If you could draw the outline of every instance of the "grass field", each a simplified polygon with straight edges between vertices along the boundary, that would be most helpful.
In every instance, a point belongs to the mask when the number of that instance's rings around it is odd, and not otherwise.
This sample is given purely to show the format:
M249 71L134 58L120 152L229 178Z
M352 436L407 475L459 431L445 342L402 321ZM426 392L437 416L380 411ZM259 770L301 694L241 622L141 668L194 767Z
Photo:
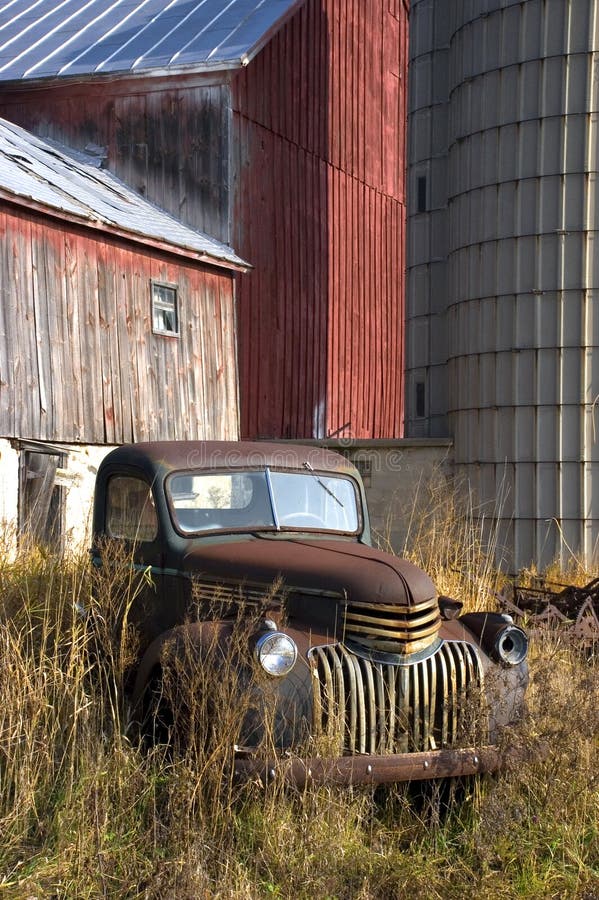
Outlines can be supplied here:
M90 572L83 554L63 560L34 552L15 562L4 556L0 565L0 898L32 898L254 898L276 896L286 898L575 898L599 900L599 668L596 658L572 645L562 633L548 631L532 640L529 716L509 738L530 753L528 761L502 774L463 785L459 799L445 807L433 789L417 801L401 790L315 788L298 794L275 786L266 792L254 784L237 791L222 774L225 756L196 747L172 756L158 749L144 750L128 731L122 680L136 646L125 617L134 587L123 590L119 578ZM428 556L419 559L437 580L439 590L467 597L470 608L489 604L497 579L475 540L457 540L451 529L441 530L434 540L420 536ZM102 643L101 666L91 639L90 620ZM102 596L102 610L94 605L93 595ZM88 609L86 617L76 611L76 603Z

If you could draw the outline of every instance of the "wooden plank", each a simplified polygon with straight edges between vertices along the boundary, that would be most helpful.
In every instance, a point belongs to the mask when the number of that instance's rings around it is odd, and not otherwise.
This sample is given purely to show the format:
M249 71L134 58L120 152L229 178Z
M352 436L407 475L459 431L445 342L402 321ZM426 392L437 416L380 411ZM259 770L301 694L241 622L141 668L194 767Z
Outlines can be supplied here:
M82 366L82 380L84 403L85 429L86 441L93 443L102 443L106 441L104 425L104 393L102 376L99 301L98 303L97 246L92 242L88 242L83 236L78 236L76 241L78 258L78 301L80 308L79 326Z
M286 345L286 375L283 387L283 395L278 417L279 421L278 427L282 430L282 436L291 438L297 436L297 405L299 398L299 376L297 360L300 308L303 298L292 294L299 292L298 275L295 258L299 239L297 224L296 188L292 164L293 156L292 148L288 144L284 149L284 164L282 174L284 193L288 199L284 212L283 228L284 248L283 265L289 274L283 283L278 286L281 291L284 302L283 320ZM271 420L275 421L276 409L271 412ZM287 410L287 415L283 416L283 410Z
M183 351L189 363L184 368L186 384L186 399L181 401L187 404L187 419L185 423L190 437L202 439L209 434L206 418L208 412L201 377L202 369L208 363L203 354L203 336L206 326L202 319L202 315L209 303L209 286L207 278L192 278L189 283L185 314L185 326L182 332Z
M372 230L376 236L376 241L371 248L371 256L373 271L373 278L375 295L373 299L373 304L378 313L375 322L377 354L379 358L389 359L388 348L389 344L388 321L389 304L386 292L386 263L381 256L380 247L384 234L382 227L382 208L386 199L380 194L374 193L372 199L372 213L373 221ZM381 366L374 364L372 368L372 380L374 384L373 394L371 399L372 409L372 429L376 434L381 434L381 399L384 403L384 381L385 373Z
M329 212L331 208L328 183L328 168L322 160L316 160L318 168L316 189L320 206L318 218L318 241L316 251L316 291L319 326L316 353L318 364L318 416L317 433L312 437L325 437L327 429L328 405L327 379L329 324L329 309L330 279L332 268L329 256Z
M202 408L201 428L206 435L213 436L218 427L215 423L215 411L214 406L213 381L215 370L218 364L218 355L217 351L218 335L213 335L206 323L208 316L213 316L215 299L213 285L210 285L205 293L203 306L197 311L198 321L198 331L200 338L200 350L203 361L201 369L201 386Z
M286 437L297 437L299 424L299 407L303 383L304 373L301 369L302 316L305 299L301 292L301 278L299 261L301 250L301 215L299 207L299 187L297 181L297 158L294 147L290 146L287 154L288 186L287 191L289 199L285 220L285 237L286 267L291 276L287 278L282 286L290 324L286 329L290 360L290 372L285 388L283 407L289 409Z
M98 324L100 356L100 376L102 387L105 442L112 444L118 443L119 437L122 432L122 411L120 377L118 350L114 250L112 243L97 243L97 272Z
M364 187L358 180L347 178L348 186L351 193L351 207L352 227L354 238L353 243L352 262L355 279L352 293L351 342L351 357L350 366L353 377L350 397L358 398L357 408L350 400L347 407L347 414L352 423L351 432L353 437L362 437L361 425L364 415L364 401L366 361L363 349L365 345L364 290L364 243L362 214L363 210L362 199Z
M297 114L297 141L298 147L309 148L308 123L310 114L309 107L309 90L312 73L309 67L309 47L314 36L308 33L308 19L307 6L305 3L297 13L294 18L297 30L297 37L296 50L297 56L298 90L296 97L298 101Z
M129 300L129 309L130 357L131 372L133 441L141 441L150 439L150 419L154 409L147 407L150 392L148 382L152 369L151 362L148 356L149 317L148 304L149 285L137 266L133 269L130 264L123 267Z
M384 306L383 315L383 327L384 336L381 351L385 359L393 359L397 356L396 336L394 332L394 324L395 320L394 309L399 285L394 285L395 269L403 261L395 262L388 257L386 241L389 199L382 196L379 208L379 232L380 236L377 265L381 274L381 293ZM377 421L377 434L384 435L388 433L388 423L394 426L395 411L390 401L390 395L389 386L394 366L387 366L379 373L380 391L377 401L378 416Z
M141 266L134 269L134 282L138 305L136 316L137 360L137 367L139 383L139 395L137 413L138 428L142 440L152 440L159 429L159 416L164 415L165 408L169 410L169 416L176 419L179 411L173 404L173 385L168 383L159 384L157 361L153 353L156 337L153 333L150 282L150 270ZM165 282L172 283L166 266L162 262L160 280ZM161 339L170 342L170 337Z
M397 281L398 299L395 305L397 342L397 361L395 369L396 381L396 400L394 407L397 412L397 426L394 435L398 437L403 437L404 417L404 380L405 358L405 343L403 339L403 324L405 320L405 281L403 277L401 282ZM396 237L396 244L394 258L399 260L400 271L403 275L405 271L406 225L406 210L404 204L395 204L395 210L397 222Z
M374 428L374 396L377 386L377 356L380 360L379 328L380 320L376 282L376 276L372 262L374 254L373 233L375 222L373 214L373 205L377 202L374 192L364 184L361 191L363 234L362 244L363 262L363 286L362 290L365 344L362 351L364 362L364 414L359 427L366 438Z
M52 413L52 440L64 440L65 433L73 436L76 405L76 393L74 389L73 360L69 338L67 315L67 300L65 290L65 242L64 229L55 227L52 232L53 238L50 242L48 230L42 230L41 234L43 245L49 250L48 274L53 290L47 289L49 332L48 344L52 376L53 394Z
M15 370L15 380L17 387L15 399L19 411L16 422L18 434L25 437L36 438L39 433L39 389L35 324L35 315L32 286L32 272L33 268L31 222L24 219L20 221L19 241L16 263L17 308L20 325L12 338L18 341L18 347Z
M342 426L342 408L343 386L338 374L341 363L341 354L343 345L342 322L340 310L342 299L347 296L347 272L343 250L347 235L342 225L347 219L340 187L340 176L338 170L334 168L329 173L331 194L333 199L332 206L332 230L330 244L330 260L334 271L333 275L332 292L329 292L329 337L327 385L327 393L329 400L328 425L328 434L337 434Z
M343 57L340 32L334 21L335 11L333 2L327 16L330 47L330 67L328 79L328 92L329 98L325 126L328 137L326 158L333 166L340 167L341 151L340 147L341 137L341 131L340 98L338 94L338 80L332 76L338 70L340 61Z
M328 436L335 431L337 418L337 398L334 389L335 384L334 377L335 368L331 362L336 353L338 337L335 318L335 312L338 301L339 289L339 267L337 257L338 234L339 222L338 193L336 189L334 169L325 165L327 185L329 224L327 231L326 258L329 262L327 301L327 332L326 351L324 355L326 362L326 399L325 436Z
M406 126L406 122L401 120L400 95L403 88L400 79L400 52L402 48L400 26L398 21L393 15L388 15L383 35L381 61L382 59L381 76L382 105L381 154L382 170L381 181L385 191L392 196L396 196L401 188L400 166L403 156L401 151L402 139L401 135Z
M307 434L316 437L318 432L319 407L322 386L320 379L320 349L321 333L324 327L323 320L322 292L323 288L322 281L321 233L323 212L320 191L320 168L318 158L310 154L309 161L309 185L308 198L309 220L309 281L312 303L312 323L310 339L310 353L311 387L310 406L307 412ZM323 289L328 290L328 283ZM326 216L326 204L324 213Z
M122 304L119 294L120 279L116 264L117 257L115 243L111 242L106 246L106 316L108 321L112 391L113 431L115 444L123 441L124 423L127 419L127 375L122 366L121 343L122 338L121 311Z
M274 241L272 265L266 288L270 301L266 320L272 323L272 329L265 329L261 324L259 293L254 294L257 302L254 306L254 329L258 330L262 344L260 360L264 359L263 354L271 354L272 362L268 379L271 395L268 400L263 394L266 385L260 385L260 392L256 391L255 415L260 415L260 403L268 403L268 416L264 421L261 431L265 437L272 428L271 433L284 433L286 425L284 410L288 401L286 390L293 377L292 368L292 335L287 322L290 297L295 288L293 274L289 270L288 242L289 238L287 217L289 204L277 202L273 207L270 220ZM276 139L270 148L272 180L269 187L271 192L275 192L281 185L288 198L289 185L286 179L289 162L289 147ZM258 259L262 265L265 248L261 248ZM255 376L256 382L260 376L257 372Z
M72 366L69 371L72 391L72 440L86 442L88 438L86 427L86 415L84 395L84 381L87 375L83 367L80 334L82 326L80 322L81 311L79 301L79 279L78 274L79 262L76 236L67 232L65 238L64 284L65 310L65 318L67 325L67 339L72 361ZM65 433L69 424L64 423Z
M17 414L16 367L18 354L17 333L17 306L15 260L17 250L15 234L12 216L0 210L0 233L2 237L0 255L3 276L0 280L0 422L3 436L14 438L17 434Z
M224 370L224 396L223 400L225 411L224 424L219 435L222 439L239 439L240 431L238 378L235 362L236 357L237 335L235 308L235 284L234 277L219 280L221 303L223 314L221 332L225 341L225 356L226 364Z
M122 257L120 248L115 243L111 250L110 256L113 273L114 295L114 308L113 365L118 374L119 391L113 391L113 397L119 404L120 414L115 413L115 439L117 443L130 442L133 438L133 425L131 374L131 346L129 328L129 313L128 304L129 300L126 290L126 277L121 264Z
M205 295L206 287L204 278L200 279L191 274L187 282L187 295L184 299L185 312L181 334L181 360L179 364L180 377L182 383L181 402L185 404L183 426L190 437L198 438L203 432L203 424L205 416L205 410L196 386L197 376L203 364L200 351L197 345L197 321L198 315L205 303Z
M121 360L121 374L127 373L128 398L124 378L122 384L122 391L123 401L129 413L129 421L123 416L124 439L128 442L134 442L141 439L138 433L138 420L139 398L137 370L136 317L136 309L132 285L133 279L132 274L126 263L126 257L123 252L122 248L117 248L117 277L120 286L119 311L120 324L119 329L119 356Z
M211 432L216 439L225 429L225 420L227 416L226 401L226 386L223 379L226 366L227 355L227 342L223 324L223 296L222 283L213 283L211 292L210 317L211 323L208 331L213 345L214 359L213 365L210 370L211 374L210 386L211 392L210 406L212 413Z
M54 437L53 421L50 425L47 417L54 418L54 405L59 399L53 395L50 356L54 351L48 318L48 293L50 289L47 261L49 246L43 240L43 229L38 220L32 220L31 225L31 300L33 312L33 323L35 334L35 360L37 367L37 374L39 413L37 436L42 440ZM46 227L46 234L50 230Z
M364 67L364 46L370 44L370 33L365 27L364 5L359 4L353 9L352 24L352 56L354 63L352 71L353 124L352 173L363 182L366 177L366 143L367 139L365 124L366 118L370 119L375 110L366 109L365 98L365 83L367 79Z
M198 425L205 435L213 435L213 422L210 417L212 411L210 407L210 392L208 380L209 369L214 365L214 358L210 352L211 346L208 340L207 329L202 322L201 307L196 310L196 322L195 337L202 364L198 370L198 376L197 385L199 389L199 395L201 415ZM212 306L213 298L213 292L210 287L204 291L203 302L204 308Z
M157 360L154 354L153 379L153 396L158 414L153 424L161 438L173 438L186 436L189 432L189 398L184 372L191 364L180 337L152 334L150 340L152 346L158 346L159 354ZM175 266L165 262L162 268L162 277L165 282L177 285L179 313L179 328L184 330L189 308L193 300L192 294L184 267Z
M299 331L300 337L299 348L299 370L302 374L300 388L303 395L298 397L297 408L298 413L295 435L310 434L313 403L313 373L311 359L311 336L315 326L314 315L314 301L312 269L313 236L311 232L311 218L309 208L308 183L310 161L307 154L301 148L295 148L298 189L299 193L298 201L301 229L297 248L299 295L303 302L299 303L300 324Z

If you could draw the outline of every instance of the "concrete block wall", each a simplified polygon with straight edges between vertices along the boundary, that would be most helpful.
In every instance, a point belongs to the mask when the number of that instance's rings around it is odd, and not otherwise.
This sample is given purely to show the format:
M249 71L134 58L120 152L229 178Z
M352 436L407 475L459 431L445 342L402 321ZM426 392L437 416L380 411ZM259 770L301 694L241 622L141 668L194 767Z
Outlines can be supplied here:
M359 441L329 440L325 446L343 453L355 464L361 473L366 489L370 514L373 542L384 550L391 550L400 555L409 539L419 507L432 483L446 481L452 472L452 442L447 439L414 439Z

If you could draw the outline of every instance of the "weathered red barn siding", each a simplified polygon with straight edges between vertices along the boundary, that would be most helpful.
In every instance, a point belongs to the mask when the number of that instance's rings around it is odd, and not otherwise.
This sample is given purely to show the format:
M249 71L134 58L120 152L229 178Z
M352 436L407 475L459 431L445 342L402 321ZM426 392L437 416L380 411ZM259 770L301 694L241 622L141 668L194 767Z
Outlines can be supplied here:
M157 77L149 76L133 80L125 78L99 84L91 80L65 84L54 80L34 87L24 82L0 93L0 115L41 137L53 139L80 150L92 148L105 155L104 165L135 190L187 224L225 242L229 241L229 89L227 83L215 83L215 75Z
M309 0L231 85L234 115L233 168L237 175L233 243L239 253L253 263L255 271L240 278L239 308L242 433L253 436L322 437L333 434L363 438L397 437L402 435L405 178L405 119L408 4L397 0L364 3L341 0Z
M64 84L57 80L38 85L12 85L0 98L0 113L40 135L48 136L83 149L93 142L106 150L106 166L141 193L187 223L227 242L255 268L238 279L239 356L242 430L247 437L323 437L332 434L369 438L401 437L403 414L403 339L405 187L404 178L407 0L308 0L242 72L168 76L149 73L143 78Z
M87 444L118 443L134 440L192 438L236 439L238 430L233 277L230 273L81 228L9 203L0 204L0 262L2 298L0 305L0 432L1 436ZM152 332L150 279L178 285L180 337L157 335Z

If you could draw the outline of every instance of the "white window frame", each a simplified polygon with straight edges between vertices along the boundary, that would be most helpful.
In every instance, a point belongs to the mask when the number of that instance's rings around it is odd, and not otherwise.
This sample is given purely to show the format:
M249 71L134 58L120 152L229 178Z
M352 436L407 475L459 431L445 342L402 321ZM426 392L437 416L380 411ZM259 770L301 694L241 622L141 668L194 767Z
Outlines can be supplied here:
M162 336L179 337L180 333L179 322L180 317L179 310L179 294L177 285L151 279L151 301L152 329L153 333ZM160 315L170 314L174 315L174 328L160 326ZM159 296L161 291L172 292L173 300L172 305Z

